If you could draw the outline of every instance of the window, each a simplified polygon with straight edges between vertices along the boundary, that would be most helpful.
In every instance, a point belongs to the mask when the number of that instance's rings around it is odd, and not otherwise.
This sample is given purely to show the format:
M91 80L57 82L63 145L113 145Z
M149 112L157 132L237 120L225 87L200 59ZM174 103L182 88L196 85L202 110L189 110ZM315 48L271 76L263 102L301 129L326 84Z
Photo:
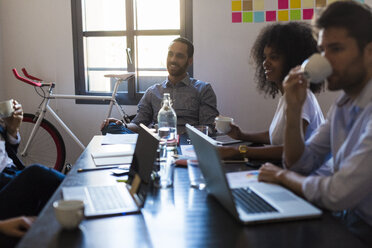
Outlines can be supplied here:
M146 89L153 84L163 82L167 75L166 66L166 59L168 46L171 41L179 36L183 36L192 40L192 0L187 0L71 0L72 12L75 82L75 88L76 94L85 95L109 95L115 82L103 76L107 74L121 74L127 71L136 73L136 78L120 85L118 98L120 104L137 104ZM100 103L84 100L78 100L77 103Z

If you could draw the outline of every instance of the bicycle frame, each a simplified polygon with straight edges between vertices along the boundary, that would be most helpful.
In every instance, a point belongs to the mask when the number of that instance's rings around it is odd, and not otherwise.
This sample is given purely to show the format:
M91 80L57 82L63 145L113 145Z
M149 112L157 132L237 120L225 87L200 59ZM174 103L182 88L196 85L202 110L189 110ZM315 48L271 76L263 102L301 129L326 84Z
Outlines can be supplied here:
M35 124L28 139L23 151L21 152L21 156L26 156L31 143L41 123L45 116L47 111L49 111L53 117L62 127L79 146L81 149L85 149L85 147L75 134L71 130L56 113L49 105L50 99L57 99L94 100L110 101L108 112L106 118L109 118L111 115L113 106L115 105L118 111L124 120L125 113L119 105L116 100L116 96L119 86L123 81L127 81L127 80L134 75L105 75L108 77L115 78L116 80L113 91L111 96L94 96L76 95L72 95L54 94L53 91L55 84L53 83L42 83L41 79L34 77L28 74L24 67L22 70L26 77L40 82L35 82L22 77L17 73L16 69L13 69L13 72L16 78L28 84L30 84L36 87L48 87L47 94L43 97L43 101L35 115L37 119Z

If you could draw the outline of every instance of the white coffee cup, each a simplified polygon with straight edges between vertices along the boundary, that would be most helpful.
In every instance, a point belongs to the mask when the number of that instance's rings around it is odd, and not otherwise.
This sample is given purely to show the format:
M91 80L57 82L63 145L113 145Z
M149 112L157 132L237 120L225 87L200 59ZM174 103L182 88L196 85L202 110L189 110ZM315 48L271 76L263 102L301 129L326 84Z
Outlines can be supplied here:
M224 134L228 133L231 129L230 124L231 123L233 122L233 118L227 117L219 116L215 118L216 127L217 131Z
M323 56L319 54L316 53L311 56L303 62L301 66L301 70L303 71L305 76L309 82L316 83L322 83L326 78L332 74L332 67L328 60Z
M13 106L13 99L11 99L9 100L0 102L0 118L3 118L10 117L14 111Z
M55 215L58 221L64 229L69 229L69 230L77 228L81 222L84 218L84 202L80 200L58 200L60 201L55 201L53 204Z

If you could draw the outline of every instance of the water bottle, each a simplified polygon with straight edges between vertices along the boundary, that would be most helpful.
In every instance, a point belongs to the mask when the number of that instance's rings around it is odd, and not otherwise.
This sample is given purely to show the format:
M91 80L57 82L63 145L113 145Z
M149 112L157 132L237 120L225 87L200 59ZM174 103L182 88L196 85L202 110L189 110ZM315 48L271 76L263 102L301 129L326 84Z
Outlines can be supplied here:
M173 108L172 107L172 101L169 93L164 93L163 95L162 108L159 110L158 115L158 131L160 139L165 140L166 142L167 149L172 148L170 149L174 149L177 145L177 117L175 112Z

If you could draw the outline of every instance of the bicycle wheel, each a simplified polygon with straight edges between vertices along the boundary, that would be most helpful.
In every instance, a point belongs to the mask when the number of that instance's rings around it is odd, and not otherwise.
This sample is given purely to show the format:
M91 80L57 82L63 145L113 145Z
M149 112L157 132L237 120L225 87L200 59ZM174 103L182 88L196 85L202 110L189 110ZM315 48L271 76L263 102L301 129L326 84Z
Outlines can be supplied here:
M22 161L27 165L36 163L44 165L48 167L53 168L59 171L63 169L64 164L66 155L65 145L61 135L55 127L47 120L43 119L38 130L37 131L33 140L29 147L26 155L21 157ZM25 113L23 119L20 129L21 142L18 149L18 153L22 152L30 135L35 123L34 119L36 115Z

